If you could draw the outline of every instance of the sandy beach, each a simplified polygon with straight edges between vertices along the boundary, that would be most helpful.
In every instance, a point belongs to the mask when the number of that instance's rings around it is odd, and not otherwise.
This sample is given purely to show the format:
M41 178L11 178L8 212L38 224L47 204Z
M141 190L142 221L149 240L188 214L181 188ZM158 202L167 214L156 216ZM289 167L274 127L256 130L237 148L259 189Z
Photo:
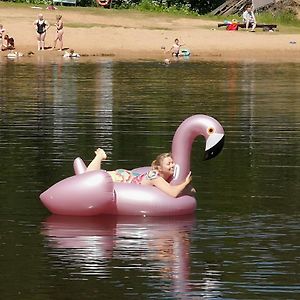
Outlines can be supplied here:
M57 7L57 10L47 10L45 6L37 8L32 5L8 5L0 2L0 20L9 35L15 38L16 50L25 54L32 50L38 56L50 57L61 56L61 52L51 50L55 34L55 15L62 14L64 23L64 49L72 48L83 56L111 57L120 60L153 59L161 59L170 58L170 54L163 51L161 47L171 48L175 38L179 38L192 53L191 59L206 60L243 60L271 62L279 61L288 62L300 62L300 34L285 34L280 32L280 26L278 32L264 32L258 28L254 34L244 30L234 31L227 31L223 28L217 28L217 21L204 20L199 18L181 17L154 14L123 10L110 10L101 8ZM37 51L36 33L33 24L40 12L51 25L47 33L46 42L47 51ZM8 51L1 51L0 56L6 56ZM289 43L294 40L297 43Z

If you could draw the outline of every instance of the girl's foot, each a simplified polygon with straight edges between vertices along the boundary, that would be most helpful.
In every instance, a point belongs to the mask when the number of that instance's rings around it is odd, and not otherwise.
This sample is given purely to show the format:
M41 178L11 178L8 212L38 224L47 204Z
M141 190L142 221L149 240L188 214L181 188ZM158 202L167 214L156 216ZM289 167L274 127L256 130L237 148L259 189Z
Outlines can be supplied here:
M96 156L100 157L102 159L100 160L104 160L108 157L107 156L104 150L100 148L98 148L95 152Z

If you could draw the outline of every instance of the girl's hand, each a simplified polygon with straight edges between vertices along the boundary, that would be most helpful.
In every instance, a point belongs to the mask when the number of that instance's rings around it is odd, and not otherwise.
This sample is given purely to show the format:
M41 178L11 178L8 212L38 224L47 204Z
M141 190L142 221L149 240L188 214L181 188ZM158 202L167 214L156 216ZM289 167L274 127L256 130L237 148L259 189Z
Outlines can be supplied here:
M190 171L185 180L186 184L189 184L192 180L192 178L191 171Z

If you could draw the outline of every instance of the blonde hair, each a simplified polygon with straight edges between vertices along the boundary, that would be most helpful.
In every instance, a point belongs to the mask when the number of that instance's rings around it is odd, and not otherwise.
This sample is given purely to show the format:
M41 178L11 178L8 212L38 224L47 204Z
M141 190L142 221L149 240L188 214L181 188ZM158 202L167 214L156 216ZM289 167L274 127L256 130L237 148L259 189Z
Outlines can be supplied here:
M62 17L62 15L56 15L56 20L60 20Z
M169 152L165 153L163 153L157 156L155 160L151 163L151 167L152 169L156 169L157 170L159 166L161 166L163 160L168 157L172 157L172 154Z

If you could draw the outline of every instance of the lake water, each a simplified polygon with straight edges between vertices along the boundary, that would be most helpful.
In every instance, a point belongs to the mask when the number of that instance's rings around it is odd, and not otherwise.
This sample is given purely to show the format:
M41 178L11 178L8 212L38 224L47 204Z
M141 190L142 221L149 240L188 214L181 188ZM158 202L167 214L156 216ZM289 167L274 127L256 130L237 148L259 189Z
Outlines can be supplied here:
M68 61L55 61L47 63L23 64L12 61L0 63L0 169L0 256L1 274L0 295L1 299L208 299L299 299L300 289L299 267L300 259L299 189L300 125L300 64L270 64L223 62L200 62L186 61L166 66L158 62L117 62L96 60L92 62ZM93 151L99 146L105 148L109 157L103 167L110 170L119 167L132 168L149 164L156 155L169 150L174 132L183 119L197 113L210 115L218 119L225 129L225 145L222 153L211 161L202 161L204 142L200 139L193 144L192 159L193 184L197 191L197 210L195 215L175 218L98 217L88 218L76 218L51 215L39 200L39 194L57 181L73 174L72 163L75 157L80 156L88 163L93 157Z

